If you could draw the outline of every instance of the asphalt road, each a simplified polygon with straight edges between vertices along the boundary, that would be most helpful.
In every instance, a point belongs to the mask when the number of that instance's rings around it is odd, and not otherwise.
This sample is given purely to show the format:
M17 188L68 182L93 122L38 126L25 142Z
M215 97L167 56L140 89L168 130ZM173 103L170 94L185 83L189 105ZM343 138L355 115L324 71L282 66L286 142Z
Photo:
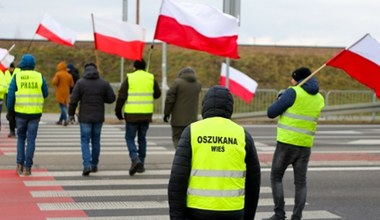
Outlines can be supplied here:
M15 139L7 139L5 125L3 120L3 128L0 134L0 167L1 171L0 192L0 219L46 219L53 220L110 219L169 219L166 192L174 150L171 141L171 131L169 125L151 124L148 134L148 155L145 173L130 177L127 172L130 164L124 138L124 128L123 124L111 125L104 125L102 136L102 149L99 168L99 172L86 177L80 176L82 171L78 124L66 127L54 125L54 119L44 119L41 123L38 136L32 177L17 176L15 172ZM380 125L319 125L308 176L308 197L303 219L379 219L380 192L378 186L380 171ZM261 196L256 219L268 218L272 213L273 205L269 181L271 157L275 146L275 125L250 125L246 127L254 138L262 166L262 175ZM290 218L294 195L292 171L290 167L285 177L287 213ZM20 203L31 207L27 210L19 209Z

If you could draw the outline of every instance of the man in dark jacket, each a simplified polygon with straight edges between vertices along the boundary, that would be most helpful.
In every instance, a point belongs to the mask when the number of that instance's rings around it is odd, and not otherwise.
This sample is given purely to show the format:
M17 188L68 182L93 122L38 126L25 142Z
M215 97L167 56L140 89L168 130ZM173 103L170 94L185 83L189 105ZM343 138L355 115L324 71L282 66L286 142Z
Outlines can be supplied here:
M269 220L283 220L286 218L283 186L282 180L285 172L288 166L292 165L294 172L295 198L295 202L291 219L298 220L302 218L302 212L305 206L306 201L307 189L306 185L308 164L311 153L311 147L312 147L318 119L321 111L324 106L324 100L322 96L319 92L319 88L317 80L314 77L307 81L301 86L299 84L312 73L307 67L301 67L292 72L292 78L291 82L292 86L279 95L278 99L268 108L267 112L268 118L274 118L280 115L277 128L277 145L273 157L271 169L271 182L274 205L274 214Z
M137 172L141 173L145 171L144 165L146 154L146 135L149 127L149 123L152 122L152 117L154 109L154 99L158 99L161 95L161 91L159 87L158 83L155 79L154 75L146 71L146 64L144 60L136 60L133 65L135 71L127 74L127 76L120 88L115 108L115 115L120 121L124 118L126 123L125 130L125 137L131 161L131 166L129 170L129 175L132 176ZM137 137L138 147L136 146L135 141L136 135Z
M203 120L197 121L186 127L180 138L173 162L168 188L168 194L170 213L170 219L175 220L254 220L259 197L261 176L259 160L252 137L243 127L238 125L231 120L233 109L233 98L228 89L220 86L213 86L205 95L202 105L202 114Z
M82 175L84 176L88 176L90 172L97 172L98 168L100 149L101 148L100 143L101 131L103 123L105 119L105 103L109 104L115 102L115 94L110 84L100 77L96 65L92 63L85 64L84 76L76 84L71 95L69 106L69 116L70 120L74 119L75 111L79 102L80 102L79 113L78 120L80 124L81 140L81 145L83 164L84 169ZM90 141L92 145L91 156L90 153L90 147L89 145Z
M195 72L191 67L185 67L179 71L178 76L174 81L171 87L167 92L164 109L164 122L169 122L170 115L171 117L170 122L172 130L172 139L174 147L176 148L178 144L179 139L185 127L194 122L198 120L198 112L199 94L201 90L201 84L197 81L196 77Z

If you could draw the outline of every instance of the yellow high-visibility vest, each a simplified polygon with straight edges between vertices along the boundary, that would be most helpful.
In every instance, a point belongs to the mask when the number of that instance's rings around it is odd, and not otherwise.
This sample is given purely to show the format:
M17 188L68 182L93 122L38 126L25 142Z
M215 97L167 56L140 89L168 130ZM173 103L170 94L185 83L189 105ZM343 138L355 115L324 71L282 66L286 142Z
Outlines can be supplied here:
M212 117L191 124L190 130L191 134L192 157L191 164L191 171L188 188L187 197L187 207L205 210L228 211L240 210L244 208L246 167L245 160L246 153L245 148L245 133L243 128L232 121L221 117Z
M294 104L285 111L280 117L278 122L277 131L277 141L284 143L290 144L303 147L312 147L318 119L321 111L324 106L324 100L323 96L319 93L314 95L309 94L303 89L299 86L295 86L291 87L296 91L296 98Z
M42 74L36 71L32 70L23 70L25 71L20 71L16 74L16 78L17 90L15 94L15 112L26 114L34 114L43 113L44 96L43 98L42 88L43 82Z
M124 113L153 113L154 107L154 99L153 95L154 91L154 75L142 70L138 70L134 72L127 74L128 80L128 97L126 102L124 106Z

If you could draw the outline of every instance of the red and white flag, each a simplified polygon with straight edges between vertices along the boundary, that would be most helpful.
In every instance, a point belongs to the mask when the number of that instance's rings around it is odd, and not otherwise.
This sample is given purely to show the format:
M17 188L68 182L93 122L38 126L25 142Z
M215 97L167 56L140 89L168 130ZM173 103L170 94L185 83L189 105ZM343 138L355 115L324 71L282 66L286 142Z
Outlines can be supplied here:
M112 20L96 17L94 20L94 26L95 48L106 53L117 55L123 57L127 59L136 60L141 60L143 55L143 51L145 43L145 29L138 25L116 20Z
M242 72L238 70L231 67L229 67L229 77L228 75L229 83L229 89L231 93L241 98L247 103L251 102L254 97L256 90L258 85L257 82ZM221 74L220 82L219 83L220 85L225 86L226 84L227 77L226 70L227 65L224 63L222 63Z
M45 14L43 18L36 31L36 35L37 34L43 37L44 37L50 41L60 44L68 46L74 46L74 44L76 40L76 32L68 28L64 27L49 15Z
M4 72L5 71L10 67L10 65L14 60L14 56L10 54L8 50L3 48L0 48L0 70Z
M367 34L351 46L345 49L336 55L327 62L326 65L342 69L352 77L363 84L367 86L375 91L377 97L380 98L380 44L375 39L370 36L370 34Z
M163 0L156 27L154 38L170 44L185 48L208 52L208 53L225 57L235 58L239 58L237 41L238 35L238 20L233 16L226 14L215 8L208 5L174 1L175 0Z

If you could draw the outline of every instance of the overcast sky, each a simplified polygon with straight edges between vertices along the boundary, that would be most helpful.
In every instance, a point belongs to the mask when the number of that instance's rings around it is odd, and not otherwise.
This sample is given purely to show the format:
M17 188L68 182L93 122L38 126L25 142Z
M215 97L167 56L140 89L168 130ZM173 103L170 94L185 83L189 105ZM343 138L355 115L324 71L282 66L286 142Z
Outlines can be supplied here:
M380 42L380 0L241 0L241 24L239 30L238 44L277 45L322 46L330 46L345 47L349 46L360 38L367 32ZM105 18L122 20L122 0L0 0L0 38L13 39L32 39L37 27L46 12L62 25L77 32L78 36L77 40L93 40L91 18L91 13ZM147 31L146 42L152 42L156 23L160 8L161 0L140 0L140 23ZM136 23L136 0L128 0L128 22ZM223 11L223 0L185 0L189 2L194 2L212 5ZM37 36L36 39L43 39Z

